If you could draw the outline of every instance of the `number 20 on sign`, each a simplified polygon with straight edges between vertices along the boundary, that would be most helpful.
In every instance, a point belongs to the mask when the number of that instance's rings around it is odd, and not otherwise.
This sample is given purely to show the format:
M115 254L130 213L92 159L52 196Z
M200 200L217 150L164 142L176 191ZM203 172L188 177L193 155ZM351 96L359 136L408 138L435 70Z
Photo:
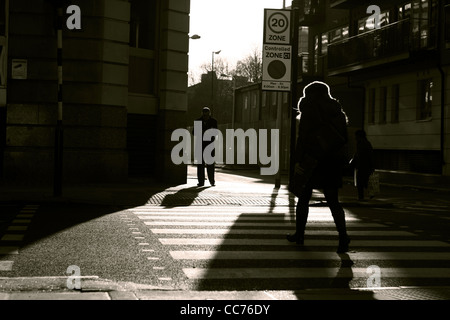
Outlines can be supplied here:
M290 44L290 17L291 13L290 10L285 10L265 9L264 43L279 44Z

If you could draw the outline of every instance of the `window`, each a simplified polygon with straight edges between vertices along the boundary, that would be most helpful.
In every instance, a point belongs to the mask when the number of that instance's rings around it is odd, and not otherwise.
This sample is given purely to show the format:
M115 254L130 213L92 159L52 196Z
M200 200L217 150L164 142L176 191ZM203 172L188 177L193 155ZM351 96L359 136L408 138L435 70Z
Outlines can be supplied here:
M283 95L283 103L286 104L289 102L289 92L284 92Z
M309 37L309 28L306 26L303 26L299 27L298 46L298 50L299 54L308 54L309 52L309 43L308 45Z
M129 92L132 93L148 95L155 95L156 91L156 80L157 74L156 59L157 53L156 49L157 35L157 0L134 0L130 2L130 49L129 72Z
M450 4L445 6L445 36L446 48L450 48Z
M0 87L6 86L6 81L7 59L7 49L6 45L7 41L7 22L8 18L7 1L5 0L0 0ZM4 100L1 97L0 100Z
M385 124L387 121L387 115L386 117L387 111L387 87L381 87L380 90L380 102L379 123L381 124Z
M315 14L318 12L321 5L321 0L305 0L304 3L304 12L307 14Z
M321 36L321 54L323 55L327 54L328 38L328 33L323 33Z
M314 72L316 73L318 72L319 54L319 36L317 35L315 36L314 47Z
M6 0L0 0L0 36L5 36L6 34Z
M412 4L412 27L413 43L416 49L426 48L434 44L436 36L436 25L437 15L436 4L436 0L415 0Z
M251 105L253 109L256 108L257 104L257 95L255 91L253 93L252 91L251 101Z
M340 41L349 37L349 27L347 26L343 27L342 27L334 29L329 32L329 44Z
M275 91L271 92L271 100L272 106L276 106L277 104L277 93L278 92Z
M399 86L398 84L392 86L391 99L391 122L394 123L398 123L399 121L399 111L400 107L399 90Z
M130 32L130 46L132 47L155 50L157 30L156 21L156 0L133 0L131 3Z
M411 15L411 9L412 7L411 3L407 3L400 6L399 5L398 12L398 19L401 20L409 18Z
M273 91L271 92L272 100L272 104L270 110L270 119L272 120L276 120L277 118L278 100L278 95L279 93L275 91Z
M369 124L374 124L375 122L375 99L376 89L374 88L370 88L372 89L369 89L368 111L367 119Z
M378 26L374 25L376 24L375 18L371 15L363 18L358 21L358 34L359 34L373 30ZM379 26L377 27L382 27L389 24L390 22L389 11L384 11L380 13L379 22Z
M433 87L433 83L432 79L427 79L419 81L418 95L417 114L417 120L427 120L431 118L432 114L432 108L433 92L432 94Z

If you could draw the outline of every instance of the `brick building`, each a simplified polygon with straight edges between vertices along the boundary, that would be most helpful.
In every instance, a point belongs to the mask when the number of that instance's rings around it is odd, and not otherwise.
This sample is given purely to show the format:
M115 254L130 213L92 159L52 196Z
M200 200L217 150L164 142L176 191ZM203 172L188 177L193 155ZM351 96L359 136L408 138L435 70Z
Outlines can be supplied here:
M173 165L170 158L172 143L169 138L174 129L186 126L189 16L190 0L62 0L0 0L0 167L2 180L29 183L49 183L54 177L55 131L58 114L58 99L57 18L57 6L63 7L62 48L63 182L122 181L133 175L153 177L166 182L185 183L187 176L186 167ZM81 29L70 29L65 22L74 16L66 11L68 5L76 5L80 10Z

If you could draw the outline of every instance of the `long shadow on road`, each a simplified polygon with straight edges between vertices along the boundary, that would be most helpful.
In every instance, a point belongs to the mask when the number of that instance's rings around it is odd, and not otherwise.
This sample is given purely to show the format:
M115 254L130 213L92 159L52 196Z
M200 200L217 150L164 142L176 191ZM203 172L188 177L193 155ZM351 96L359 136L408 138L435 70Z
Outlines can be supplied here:
M204 262L199 262L199 268L188 268L196 278L197 290L259 290L263 291L280 290L329 289L348 289L349 299L357 299L370 300L374 298L371 292L355 292L350 290L350 284L354 277L352 270L353 262L347 254L338 254L326 260L321 259L315 260L300 257L318 251L329 250L322 248L310 246L298 246L288 243L285 237L287 233L293 232L295 228L295 220L293 206L294 200L289 206L285 206L286 212L270 205L264 213L260 208L252 212L241 212L231 228L224 234L220 245L214 247L215 255L205 267ZM275 203L278 189L274 189L271 203ZM323 298L316 294L315 299L330 299L330 296ZM314 240L321 236L311 235L308 239ZM336 236L328 236L330 240L336 240ZM298 299L305 299L304 295L299 295ZM205 236L210 237L205 230Z
M67 276L67 268L72 265L78 266L83 276L96 275L109 279L118 278L125 281L144 280L148 275L148 269L137 256L135 243L129 239L131 232L121 213L128 208L143 206L153 196L165 190L169 186L143 183L133 183L129 185L99 185L69 186L63 189L63 197L59 198L28 197L31 201L9 201L10 206L15 206L15 213L8 216L7 224L0 231L0 261L13 261L11 270L0 270L0 277L20 277ZM34 211L29 211L29 205L33 205Z

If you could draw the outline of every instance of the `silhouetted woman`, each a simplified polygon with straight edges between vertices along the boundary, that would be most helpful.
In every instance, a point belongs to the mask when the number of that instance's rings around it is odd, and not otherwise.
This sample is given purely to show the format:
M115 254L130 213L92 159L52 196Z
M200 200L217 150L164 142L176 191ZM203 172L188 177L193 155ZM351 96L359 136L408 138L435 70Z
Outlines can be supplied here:
M309 211L309 203L314 189L321 189L324 195L333 217L339 236L338 253L347 252L350 240L347 234L345 217L345 213L338 199L338 189L342 187L342 179L344 167L347 163L346 144L348 139L347 132L347 118L338 101L331 96L328 84L316 81L306 86L303 91L303 96L299 101L298 107L300 114L300 119L295 154L295 172L301 174L306 170L305 159L315 159L315 167L312 171L312 175L307 181L298 199L296 210L296 233L292 235L287 235L287 239L298 244L304 244L304 234Z

